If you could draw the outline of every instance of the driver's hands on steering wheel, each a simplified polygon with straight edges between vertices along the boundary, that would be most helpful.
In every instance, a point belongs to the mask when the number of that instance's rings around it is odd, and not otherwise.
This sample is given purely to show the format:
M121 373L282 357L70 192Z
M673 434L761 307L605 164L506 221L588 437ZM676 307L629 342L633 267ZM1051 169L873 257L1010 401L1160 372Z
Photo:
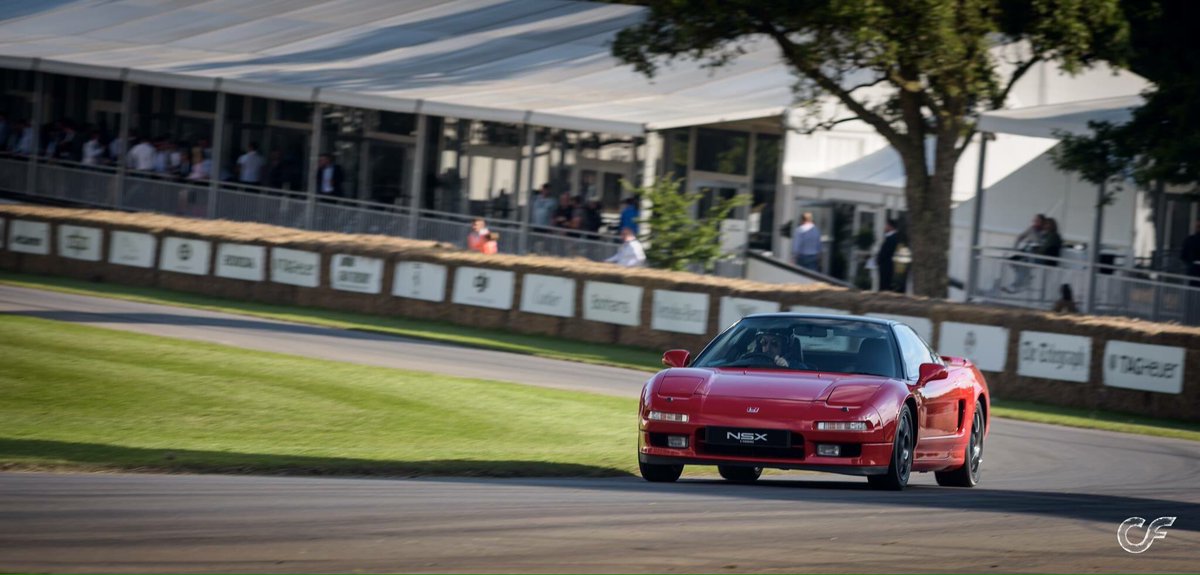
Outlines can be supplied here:
M786 358L780 355L776 355L774 358L774 362L776 366L783 367L789 367L789 363Z

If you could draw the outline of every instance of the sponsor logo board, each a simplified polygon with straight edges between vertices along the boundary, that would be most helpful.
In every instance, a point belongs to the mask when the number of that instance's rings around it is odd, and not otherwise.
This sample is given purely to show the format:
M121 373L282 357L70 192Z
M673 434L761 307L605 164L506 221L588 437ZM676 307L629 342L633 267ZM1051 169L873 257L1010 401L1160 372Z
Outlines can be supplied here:
M507 310L512 308L514 287L514 272L502 270L470 267L460 267L455 270L455 278L452 297L452 303Z
M262 246L243 244L222 243L218 245L215 275L226 278L260 282L265 279L266 257L266 248Z
M320 268L320 254L313 252L283 248L272 248L270 277L272 282L303 287L315 288L319 286Z
M1033 331L1021 331L1018 353L1018 375L1076 382L1087 382L1089 378L1092 340L1088 337Z
M331 286L337 290L371 294L377 294L381 292L382 286L383 260L376 258L370 258L345 254L338 254L333 256L331 270Z
M123 231L113 231L110 237L109 256L109 263L144 268L152 268L155 260L157 243L153 235L146 233Z
M102 229L70 225L58 225L58 247L59 255L67 258L88 261L101 261L101 255Z
M681 292L668 290L654 290L653 301L651 328L657 330L700 335L707 333L707 326L709 307L709 295L704 293Z
M1143 344L1120 341L1108 341L1105 347L1103 367L1104 384L1107 386L1171 394L1182 394L1186 353L1185 348Z
M50 233L50 227L48 223L23 220L12 220L10 224L8 247L9 251L39 255L49 255L50 251L49 245Z
M210 241L187 238L166 237L163 241L160 259L160 270L195 275L207 275L209 271L211 245Z
M590 281L585 283L584 290L583 315L584 319L598 322L629 326L636 326L640 325L643 288L636 286Z
M563 317L574 317L575 304L575 293L576 283L574 279L536 274L524 274L520 309L524 312Z
M397 262L394 271L392 295L399 297L435 302L444 302L447 271L444 265L421 262Z
M1003 372L1006 366L1009 329L987 325L952 322L942 322L939 332L940 338L938 348L940 354L959 357L965 357L974 363L982 370L996 372Z
M780 304L776 302L761 300L726 296L722 296L720 306L719 324L718 329L722 330L732 325L745 316L761 313L772 313L780 311Z

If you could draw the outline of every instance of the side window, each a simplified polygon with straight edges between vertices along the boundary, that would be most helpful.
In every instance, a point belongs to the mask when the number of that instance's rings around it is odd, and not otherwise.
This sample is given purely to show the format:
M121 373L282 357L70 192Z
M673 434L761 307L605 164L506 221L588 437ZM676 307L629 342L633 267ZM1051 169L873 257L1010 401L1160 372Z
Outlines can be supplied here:
M912 329L905 325L900 324L894 326L894 328L904 365L905 378L911 380L916 380L919 375L919 365L934 362L929 350L923 342Z

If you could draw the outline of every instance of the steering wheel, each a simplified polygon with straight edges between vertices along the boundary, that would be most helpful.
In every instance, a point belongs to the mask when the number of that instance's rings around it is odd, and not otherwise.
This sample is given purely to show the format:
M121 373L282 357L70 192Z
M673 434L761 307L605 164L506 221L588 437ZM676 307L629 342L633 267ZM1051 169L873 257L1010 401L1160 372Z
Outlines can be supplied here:
M775 356L762 352L749 352L744 354L738 358L739 361L743 360L754 359L762 359L774 365L775 360Z

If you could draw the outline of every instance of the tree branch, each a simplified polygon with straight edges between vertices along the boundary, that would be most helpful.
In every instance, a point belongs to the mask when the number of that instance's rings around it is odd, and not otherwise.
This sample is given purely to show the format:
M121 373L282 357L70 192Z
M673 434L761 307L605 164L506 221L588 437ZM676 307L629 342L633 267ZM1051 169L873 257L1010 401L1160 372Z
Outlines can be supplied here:
M1034 55L1031 59L1020 64L1015 68L1006 85L1000 93L999 97L992 102L991 110L996 110L1001 108L1004 104L1008 96L1015 85L1033 66L1042 61L1041 57ZM962 142L956 149L954 157L956 161L965 151L974 136L978 131L977 122L971 122Z

